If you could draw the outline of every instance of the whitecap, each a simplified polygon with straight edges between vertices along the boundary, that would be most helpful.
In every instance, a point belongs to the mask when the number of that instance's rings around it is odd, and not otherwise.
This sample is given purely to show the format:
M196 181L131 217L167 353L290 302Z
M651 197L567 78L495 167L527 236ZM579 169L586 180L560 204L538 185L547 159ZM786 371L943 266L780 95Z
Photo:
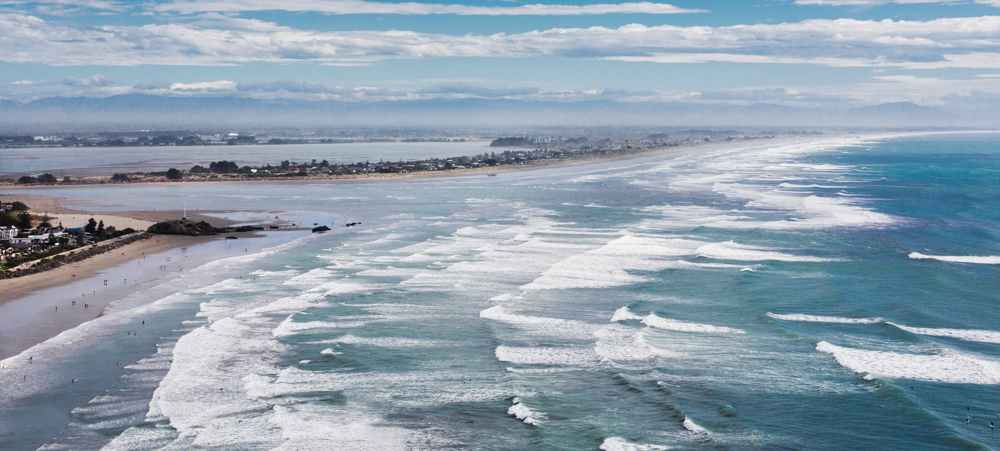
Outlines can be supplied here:
M802 256L778 252L770 249L759 247L739 244L732 241L719 243L707 244L700 247L696 251L699 256L722 260L753 261L759 261L770 260L796 262L823 262L838 261L833 259L809 256Z
M642 319L642 324L659 329L682 332L709 333L731 333L742 334L746 332L740 329L689 322L663 318L652 313Z
M709 434L708 430L697 424L686 416L682 424L683 424L684 428L694 433L699 434Z
M524 404L520 398L514 398L512 406L508 409L507 413L513 416L527 424L534 425L540 424L539 418L545 418L545 414L532 411L528 406Z
M949 337L969 341L1000 344L1000 332L985 330L963 329L937 328L925 328L911 327L889 322L889 324L911 333L923 335Z
M875 324L884 322L885 320L879 317L869 318L851 318L831 316L824 316L801 314L777 314L768 312L767 316L784 321L812 322L831 323L860 324Z
M898 379L909 379L948 383L992 385L1000 384L1000 363L971 355L951 351L936 355L899 353L893 352L865 350L838 346L822 341L815 346L818 351L831 354L840 365L854 372L865 375L868 380L878 377Z
M624 306L616 310L610 321L612 322L616 322L628 320L640 320L644 318L633 313L629 310L627 306Z
M913 252L908 255L910 259L933 259L946 262L981 264L1000 264L1000 256L938 256L926 255L915 252Z
M576 366L590 364L597 359L592 349L577 347L520 347L500 346L495 349L495 356L499 361L531 365L571 365Z
M631 443L620 437L609 437L604 440L599 449L603 451L658 451L669 450L670 447L659 445Z

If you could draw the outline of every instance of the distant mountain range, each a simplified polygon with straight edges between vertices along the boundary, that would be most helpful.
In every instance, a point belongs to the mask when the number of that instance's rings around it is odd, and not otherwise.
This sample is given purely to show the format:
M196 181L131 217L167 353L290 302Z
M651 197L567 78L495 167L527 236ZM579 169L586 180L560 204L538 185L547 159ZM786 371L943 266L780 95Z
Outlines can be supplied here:
M556 102L474 99L446 99L372 102L262 100L231 97L169 97L132 94L102 98L78 97L74 98L52 97L24 103L0 100L0 132L11 132L161 129L267 129L271 128L404 127L465 126L473 127L508 126L744 126L913 127L988 127L1000 124L997 116L972 118L952 114L944 110L910 103L891 103L851 109L802 108L763 103L741 106L685 103L655 103L606 101Z

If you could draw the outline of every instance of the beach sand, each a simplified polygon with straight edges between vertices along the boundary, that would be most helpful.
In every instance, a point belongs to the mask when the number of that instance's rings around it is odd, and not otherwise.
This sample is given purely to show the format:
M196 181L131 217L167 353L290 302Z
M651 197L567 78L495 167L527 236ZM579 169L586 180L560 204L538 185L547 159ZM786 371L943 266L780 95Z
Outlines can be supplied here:
M0 280L0 304L26 296L34 291L63 285L92 276L98 272L128 262L139 259L146 255L162 252L173 248L191 246L208 241L219 237L158 236L135 242L118 249L48 271L17 278Z

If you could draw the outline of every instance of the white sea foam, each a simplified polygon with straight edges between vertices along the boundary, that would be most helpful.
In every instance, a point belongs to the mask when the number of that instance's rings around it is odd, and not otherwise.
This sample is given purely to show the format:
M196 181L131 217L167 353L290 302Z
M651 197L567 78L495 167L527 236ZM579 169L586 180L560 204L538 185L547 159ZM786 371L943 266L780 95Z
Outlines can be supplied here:
M272 331L273 335L277 337L281 337L294 335L301 331L316 329L330 329L355 328L364 326L368 322L364 321L346 321L340 322L322 321L300 322L295 322L289 317L282 321L280 325Z
M293 451L358 450L393 450L412 449L414 444L420 442L430 449L454 447L453 443L434 443L432 438L422 437L420 432L399 427L384 425L382 419L365 414L362 406L351 404L340 406L300 403L293 408L279 405L274 406L273 422L281 429L283 441L274 451Z
M540 418L545 418L545 414L533 411L526 405L523 402L520 398L513 398L513 405L508 409L507 413L513 416L527 424L533 425L537 425L541 423Z
M660 271L673 268L684 269L715 267L709 264L693 263L676 259L681 256L694 255L696 249L704 244L700 241L677 238L666 239L647 236L625 235L602 246L584 253L571 256L544 271L541 276L521 288L525 290L565 289L582 288L599 288L625 285L647 281L646 277L628 273L627 270L646 271Z
M642 337L641 331L624 325L615 324L602 327L593 333L597 340L594 349L595 354L603 361L618 365L623 362L627 362L633 366L640 361L646 361L657 356L672 356L672 353L652 347L646 344Z
M516 300L520 299L520 295L516 295L513 293L504 293L493 297L488 300L494 302L507 302Z
M813 322L830 323L861 324L875 324L884 322L885 320L879 317L871 318L853 318L830 316L824 316L801 314L777 314L768 312L766 316L785 321Z
M938 256L926 255L915 252L909 253L909 258L914 259L933 259L946 262L980 264L1000 264L1000 256Z
M588 326L587 323L576 321L553 318L514 314L502 305L498 305L480 312L480 318L489 319L512 324L527 325L550 326L559 328L570 327Z
M925 328L911 327L889 322L890 324L908 332L921 335L938 336L956 338L967 341L971 341L989 343L996 343L1000 344L1000 332L996 331L967 329L935 328Z
M580 366L594 363L597 357L592 349L577 347L520 347L500 346L495 349L495 356L499 361L512 363L532 365L559 365Z
M947 383L992 385L1000 384L1000 362L989 360L972 355L951 351L935 355L902 353L866 350L836 346L824 341L817 344L816 350L832 355L840 365L856 373L865 374L867 379L874 377L898 379L911 379Z
M671 448L667 446L648 444L641 444L631 443L620 437L609 437L604 440L599 449L603 451L663 451L671 449Z
M808 184L810 185L794 184L789 183L781 183L778 187L789 188L810 188L833 189L842 189L849 188L846 186L836 186L824 185Z
M730 241L727 242L708 244L702 246L697 249L697 254L705 257L722 260L753 261L764 261L769 260L799 262L824 262L837 261L833 259L809 256L803 256L777 252L773 250L761 247L744 245Z
M652 313L642 319L642 323L658 329L682 332L707 333L729 333L742 334L746 332L740 329L689 322L663 318Z
M709 431L697 424L686 416L682 424L684 428L694 433L699 434L709 434Z
M433 347L452 346L456 343L443 340L419 339L412 339L397 337L360 337L348 334L338 338L329 340L325 340L320 343L356 344L389 348Z
M328 281L336 275L336 272L323 268L316 268L290 279L285 282L286 285L302 288L310 288Z
M626 305L616 310L610 322L616 322L630 320L640 320L644 317L635 314L630 311Z

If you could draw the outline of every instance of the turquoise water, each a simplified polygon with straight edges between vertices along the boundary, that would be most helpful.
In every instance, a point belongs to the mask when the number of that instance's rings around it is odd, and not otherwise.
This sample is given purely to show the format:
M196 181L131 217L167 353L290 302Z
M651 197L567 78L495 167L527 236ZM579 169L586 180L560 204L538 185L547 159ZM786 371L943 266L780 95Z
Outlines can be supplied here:
M590 166L443 180L378 184L139 187L58 192L128 207L186 202L205 209L293 209L324 221L363 221L362 226L309 236L187 270L182 283L132 295L137 310L121 309L4 362L0 439L15 449L186 449L190 447L260 449L592 449L619 450L699 449L998 449L1000 441L988 424L1000 422L1000 276L1000 140L993 136L947 135L874 139L827 138L744 145ZM137 337L119 333L142 318L153 322ZM111 375L103 368L125 358L128 366ZM63 418L51 426L37 426L38 418ZM39 379L22 382L23 369Z

